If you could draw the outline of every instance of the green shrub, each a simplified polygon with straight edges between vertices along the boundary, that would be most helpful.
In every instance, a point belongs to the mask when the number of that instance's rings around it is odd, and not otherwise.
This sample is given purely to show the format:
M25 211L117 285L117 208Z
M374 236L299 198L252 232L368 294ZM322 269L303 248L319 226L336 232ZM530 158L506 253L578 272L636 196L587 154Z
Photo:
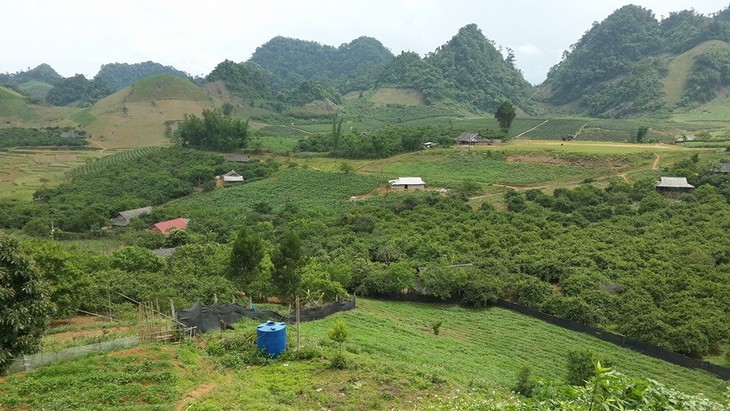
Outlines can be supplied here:
M517 376L517 380L514 387L511 389L515 392L527 397L531 397L536 384L531 375L531 368L528 366L524 366L519 372Z
M585 350L570 350L567 355L567 367L566 382L571 385L582 386L593 377L595 369L594 361L595 361L594 355L592 352Z

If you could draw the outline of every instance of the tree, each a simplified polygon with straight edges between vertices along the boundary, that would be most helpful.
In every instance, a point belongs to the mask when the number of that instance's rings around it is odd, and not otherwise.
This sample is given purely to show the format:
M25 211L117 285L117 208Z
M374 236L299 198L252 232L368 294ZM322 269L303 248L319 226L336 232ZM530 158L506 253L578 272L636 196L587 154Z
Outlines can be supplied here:
M516 116L516 112L514 107L511 102L506 101L501 104L497 110L494 115L498 122L502 131L506 134L508 132L513 120Z
M567 355L567 367L566 382L571 385L578 386L582 386L593 377L595 370L595 360L594 355L592 352L585 350L570 350Z
M642 143L648 132L648 127L642 126L637 131L636 138L636 142L638 143Z
M257 233L248 230L243 227L238 233L234 241L231 253L229 269L235 279L239 280L245 290L250 291L250 284L254 281L265 252L263 241Z
M335 321L332 326L328 332L328 336L331 340L339 345L340 355L342 355L343 344L347 341L349 331L344 320L339 320Z
M272 280L278 292L278 296L284 300L288 300L295 296L299 290L301 281L301 274L300 270L305 262L305 257L303 253L301 240L297 234L290 231L279 242L279 246L272 256L272 261L274 268L272 274Z
M46 297L46 291L38 273L29 259L18 251L18 244L16 240L4 234L0 234L0 319L0 370L4 369L15 356L32 352L38 348L50 314L52 310L52 305Z

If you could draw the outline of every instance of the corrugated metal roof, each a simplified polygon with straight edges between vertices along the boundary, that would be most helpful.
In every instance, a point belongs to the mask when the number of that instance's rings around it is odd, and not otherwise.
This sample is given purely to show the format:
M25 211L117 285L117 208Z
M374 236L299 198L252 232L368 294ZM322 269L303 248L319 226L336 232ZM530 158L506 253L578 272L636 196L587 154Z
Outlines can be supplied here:
M110 224L117 226L125 226L129 224L130 220L144 214L148 214L152 212L152 207L144 207L136 209L123 211L120 212L110 220Z
M225 157L227 161L234 162L242 162L246 163L250 162L250 157L246 155L236 154L226 154L226 156Z
M730 173L730 163L721 163L718 165L717 172L724 173Z
M391 186L403 185L425 185L425 182L419 177L400 177L397 179L393 180L389 180L389 182Z
M694 186L688 183L686 177L660 177L661 180L656 184L657 187L670 188L694 188Z

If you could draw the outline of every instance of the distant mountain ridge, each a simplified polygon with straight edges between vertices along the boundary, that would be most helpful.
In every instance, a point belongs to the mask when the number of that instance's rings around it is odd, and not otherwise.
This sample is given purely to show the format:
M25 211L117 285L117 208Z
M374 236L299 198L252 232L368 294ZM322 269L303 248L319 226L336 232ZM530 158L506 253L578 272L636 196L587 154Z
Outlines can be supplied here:
M570 111L598 117L623 117L645 113L666 111L678 106L687 107L713 99L723 87L730 86L730 53L728 48L719 46L698 51L687 64L687 70L669 70L675 59L709 41L730 42L730 7L710 17L688 10L673 13L659 22L651 11L640 6L628 5L617 10L600 23L594 24L564 56L563 60L551 69L542 87L547 91L546 102L565 107Z

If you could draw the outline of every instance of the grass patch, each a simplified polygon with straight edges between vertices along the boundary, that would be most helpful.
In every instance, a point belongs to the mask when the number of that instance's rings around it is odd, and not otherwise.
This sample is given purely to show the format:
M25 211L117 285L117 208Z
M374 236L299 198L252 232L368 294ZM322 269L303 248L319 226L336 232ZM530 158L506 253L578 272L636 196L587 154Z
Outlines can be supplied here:
M333 209L344 206L350 196L372 192L381 182L375 177L355 174L333 173L311 170L286 170L276 174L270 178L194 196L184 199L174 201L163 207L167 210L177 210L181 213L187 214L193 209L197 209L206 214L214 214L218 211L229 210L245 211L250 210L258 203L265 202L277 209L287 203L293 204L301 210L321 208Z
M90 109L88 108L76 112L72 115L72 119L80 125L83 126L87 125L94 121L97 118L92 114L90 113Z

